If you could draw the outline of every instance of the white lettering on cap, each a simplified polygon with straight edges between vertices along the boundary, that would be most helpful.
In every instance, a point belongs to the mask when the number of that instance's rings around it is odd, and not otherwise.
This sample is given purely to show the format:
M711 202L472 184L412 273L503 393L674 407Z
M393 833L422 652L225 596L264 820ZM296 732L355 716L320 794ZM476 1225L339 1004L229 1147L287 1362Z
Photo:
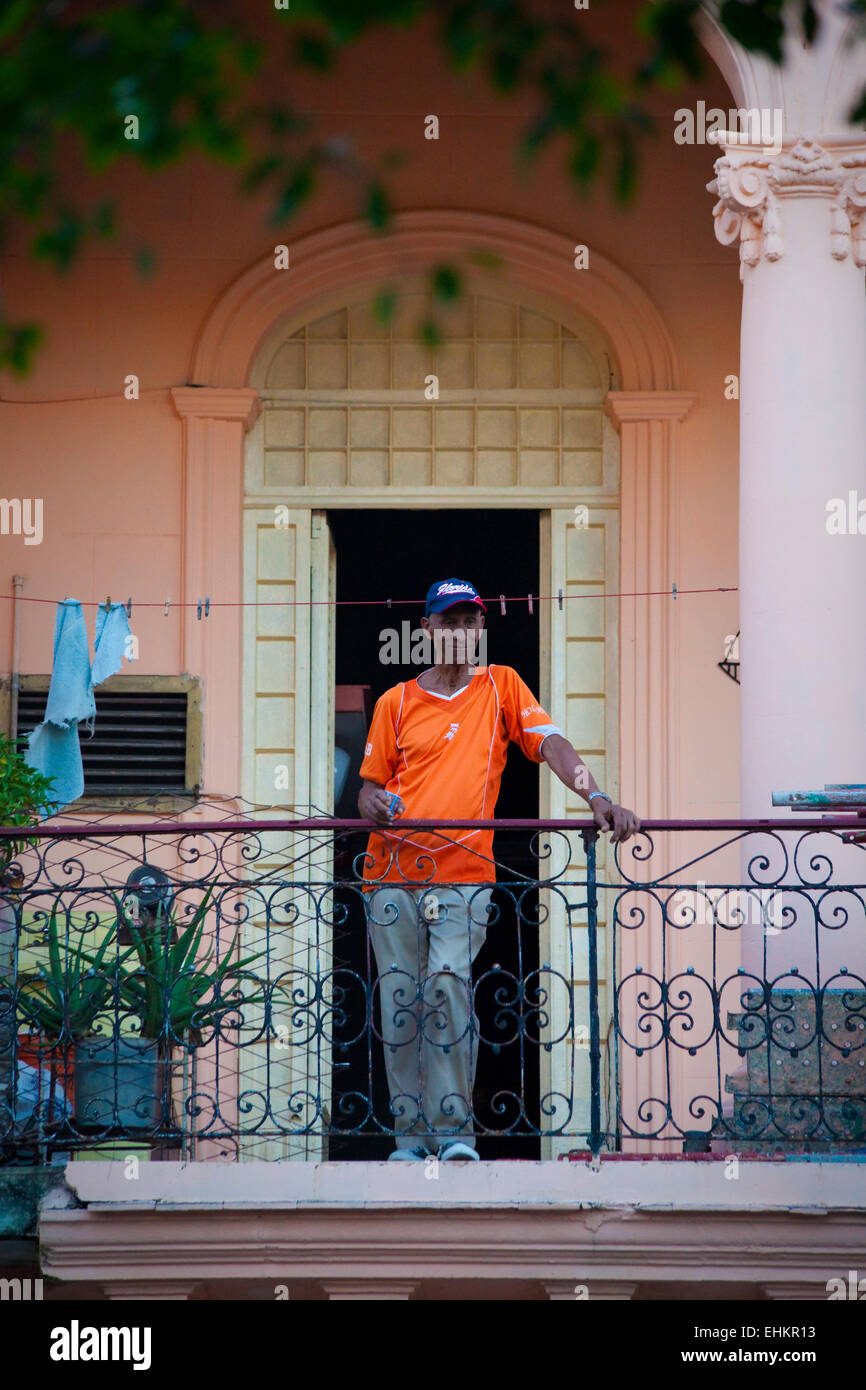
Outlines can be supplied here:
M465 592L470 593L474 593L474 589L468 584L460 584L456 585L449 583L442 583L437 590L437 597L446 594L461 593Z

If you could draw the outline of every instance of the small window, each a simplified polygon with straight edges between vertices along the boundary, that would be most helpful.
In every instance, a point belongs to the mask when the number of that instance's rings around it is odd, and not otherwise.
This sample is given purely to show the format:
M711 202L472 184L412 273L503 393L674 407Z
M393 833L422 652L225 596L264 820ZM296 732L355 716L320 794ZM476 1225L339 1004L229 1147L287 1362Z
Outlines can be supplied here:
M190 796L199 791L201 746L199 712L198 682L184 677L114 677L95 688L96 713L91 736L85 723L78 726L84 776L84 796L135 798L158 796ZM17 735L25 736L44 719L49 677L21 677L19 689Z

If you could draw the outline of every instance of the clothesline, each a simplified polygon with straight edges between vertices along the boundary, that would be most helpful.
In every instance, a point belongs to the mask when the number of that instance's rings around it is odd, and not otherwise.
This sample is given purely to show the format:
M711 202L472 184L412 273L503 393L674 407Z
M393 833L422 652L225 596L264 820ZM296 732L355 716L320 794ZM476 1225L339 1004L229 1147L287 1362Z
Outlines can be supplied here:
M534 602L556 602L561 609L564 602L576 599L665 596L675 598L687 594L700 594L738 591L738 586L720 586L709 588L682 589L674 583L671 588L653 591L616 592L566 594L560 589L556 595L498 595L484 600L488 607L498 602L503 613L507 604L528 604L530 613ZM205 601L205 617L211 608L323 606L363 606L385 608L404 605L423 606L425 599L330 600L332 599L225 602L215 602L208 597ZM168 598L162 601L134 601L137 608L163 608L167 617L171 608L197 608L200 614L203 600L178 601ZM67 600L4 594L0 598L15 601L50 604L56 604ZM105 607L106 600L80 601L82 607ZM131 613L133 601L130 597L123 606Z

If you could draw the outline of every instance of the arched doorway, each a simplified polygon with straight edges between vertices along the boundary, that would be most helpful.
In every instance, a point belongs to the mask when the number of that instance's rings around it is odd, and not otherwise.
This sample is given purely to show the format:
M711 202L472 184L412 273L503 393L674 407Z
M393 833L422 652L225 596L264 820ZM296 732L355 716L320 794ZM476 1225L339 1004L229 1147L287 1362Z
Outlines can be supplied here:
M634 599L596 600L600 586L625 592L658 587L675 573L680 425L694 398L679 389L680 371L669 335L654 305L636 283L602 256L591 250L591 273L576 273L569 239L509 218L441 210L401 213L389 238L373 238L364 224L352 221L297 239L291 273L276 273L270 258L248 270L225 292L204 325L191 367L195 388L175 388L171 394L184 421L185 486L189 499L217 495L226 506L205 528L225 556L226 598L232 598L235 572L246 603L283 596L301 603L273 627L273 610L245 627L241 655L244 795L253 800L276 801L272 787L274 753L284 756L293 779L289 801L327 798L332 770L311 754L311 692L333 681L324 604L307 605L334 594L335 565L326 524L326 510L341 506L535 508L540 518L540 592L562 577L564 595L593 594L581 603L542 607L540 697L551 707L558 691L567 702L568 735L594 759L592 729L581 718L604 728L603 762L592 761L611 790L646 816L669 814L676 798L677 605L668 605L651 627ZM341 483L326 476L347 449L332 435L318 438L319 477L291 485L289 474L266 476L265 418L272 393L308 388L281 387L267 381L268 369L285 342L311 324L364 301L396 261L430 260L465 247L492 244L503 257L506 269L494 282L486 274L472 292L509 301L566 329L580 341L584 328L609 350L603 362L599 356L597 402L602 403L602 484L568 479L498 486L477 471L474 483L443 476L425 483L423 440L406 440L409 471L384 487L365 484L361 475ZM187 623L187 645L227 711L236 695L219 680L218 653ZM185 592L194 598L200 587L203 549L185 542ZM228 506L232 497L244 495L243 554L234 559ZM565 789L551 779L542 784L541 814L560 815L567 809ZM297 466L297 435L270 440L275 467ZM321 1157L313 1142L264 1146L269 1156ZM319 382L312 408L330 407L345 388ZM583 686L566 695L576 656L590 658L595 668L585 671ZM574 535L574 505L587 504L587 536ZM605 640L604 613L617 613L618 641ZM288 525L280 537L274 527L274 506L288 506ZM340 335L319 321L320 345L333 347ZM492 467L507 466L507 442ZM358 406L376 407L380 388ZM257 662L266 682L255 690ZM277 408L298 409L287 395ZM375 457L358 461L376 470Z
M413 567L401 554L401 538L417 553L434 509L438 529L486 517L487 531L512 532L518 514L527 521L531 564L523 574L508 545L500 546L494 591L511 593L516 579L527 594L567 594L568 604L539 603L533 614L532 684L606 785L617 776L617 608L596 593L616 587L618 552L618 439L604 409L613 371L610 350L596 327L575 313L553 314L549 302L531 293L472 286L455 314L446 345L437 351L419 346L414 333L418 315L430 310L423 290L411 285L401 315L387 328L373 316L371 287L357 287L342 306L302 322L284 320L261 345L252 378L263 406L248 439L245 493L246 561L249 600L283 597L299 606L248 623L245 639L245 796L258 803L283 803L298 815L330 811L329 780L333 757L332 713L322 708L333 686L337 623L333 609L307 600L339 592L340 538L335 547L326 517L346 516L363 534L366 516L391 511L394 544L374 547L365 578L370 598L402 593L401 577ZM577 915L567 921L562 900L551 896L521 974L525 980L540 960L546 963L550 1036L570 1040L549 1052L531 1047L516 1089L542 1094L543 1128L580 1133L588 1101L587 1054L576 1051L567 1023L571 997L586 995L585 956ZM281 1060L284 1097L318 1094L327 1084L331 1114L341 1095L317 1034L314 1059L299 1053ZM304 952L350 979L320 895L304 920ZM544 770L541 802L536 788L520 814L578 813L584 806ZM247 1055L250 1086L262 1066L275 1086L274 1056L263 1042L261 1059ZM319 1141L298 1137L286 1154L323 1156ZM535 1136L523 1157L552 1156L554 1138ZM286 971L297 971L300 937L283 942ZM573 844L573 876L581 873L582 850ZM274 767L287 769L279 794L275 790ZM376 685L369 672L355 671L355 681ZM328 878L326 857L319 860L319 880ZM586 603L570 602L585 590Z

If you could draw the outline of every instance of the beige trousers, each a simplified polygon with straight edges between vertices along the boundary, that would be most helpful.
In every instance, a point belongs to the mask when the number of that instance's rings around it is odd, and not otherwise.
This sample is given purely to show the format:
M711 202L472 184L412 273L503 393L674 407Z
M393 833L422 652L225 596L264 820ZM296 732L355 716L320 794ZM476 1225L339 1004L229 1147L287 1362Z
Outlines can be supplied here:
M430 885L418 888L385 885L365 894L368 928L378 970L383 1043L396 1147L401 1148L427 1147L432 1153L448 1138L476 1146L471 1116L478 1047L478 1020L472 1002L471 965L485 941L493 885Z

